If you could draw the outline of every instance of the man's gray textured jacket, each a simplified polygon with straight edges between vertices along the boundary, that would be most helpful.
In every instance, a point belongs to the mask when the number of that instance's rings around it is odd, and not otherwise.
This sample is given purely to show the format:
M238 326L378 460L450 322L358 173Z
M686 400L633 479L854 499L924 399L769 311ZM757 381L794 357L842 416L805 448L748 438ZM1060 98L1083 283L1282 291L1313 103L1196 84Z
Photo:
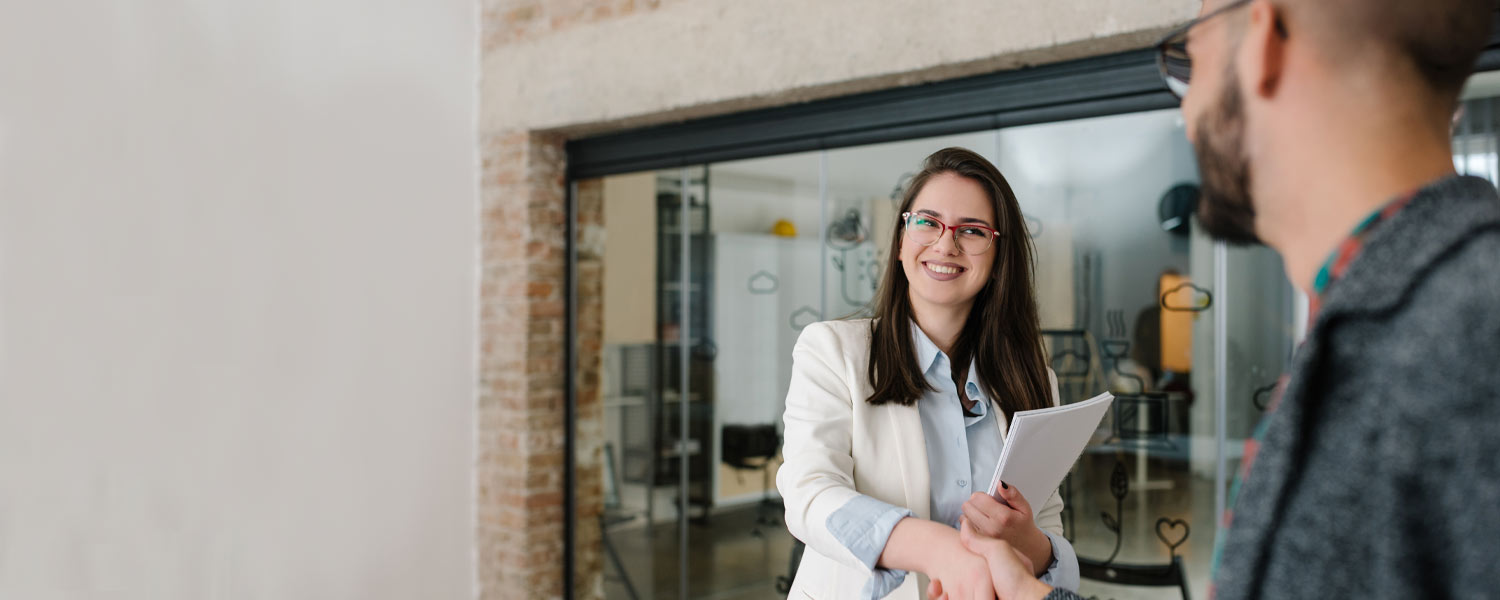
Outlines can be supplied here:
M1363 252L1328 290L1305 345L1297 351L1287 389L1240 494L1216 582L1218 599L1307 597L1472 598L1500 596L1500 354L1500 198L1491 184L1479 178L1451 177L1421 190L1408 206L1368 234Z
M1215 585L1218 600L1314 597L1361 598L1500 598L1500 200L1493 185L1479 178L1452 177L1423 188L1407 207L1369 233L1362 253L1327 291L1306 342L1296 352L1287 388L1239 495Z

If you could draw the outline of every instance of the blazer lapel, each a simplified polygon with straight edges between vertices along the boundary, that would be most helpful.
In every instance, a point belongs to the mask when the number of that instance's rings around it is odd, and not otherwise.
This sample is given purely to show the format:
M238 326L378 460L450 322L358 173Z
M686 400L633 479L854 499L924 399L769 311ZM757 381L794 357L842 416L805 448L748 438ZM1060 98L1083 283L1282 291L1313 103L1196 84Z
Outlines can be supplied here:
M908 406L891 404L888 412L892 434L900 459L898 467L900 471L907 506L918 518L930 519L930 475L925 444L925 437L921 423L919 409L920 401Z

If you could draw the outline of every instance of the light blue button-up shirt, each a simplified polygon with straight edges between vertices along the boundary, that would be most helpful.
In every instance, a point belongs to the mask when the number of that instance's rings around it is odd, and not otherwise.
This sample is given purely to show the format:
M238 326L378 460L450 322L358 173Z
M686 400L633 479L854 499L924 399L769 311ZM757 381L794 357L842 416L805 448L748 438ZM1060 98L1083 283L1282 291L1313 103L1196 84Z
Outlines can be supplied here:
M921 420L928 457L931 491L931 520L957 528L963 504L975 490L986 491L1004 443L996 420L998 410L984 394L972 362L967 371L966 394L975 404L971 411L975 416L966 416L952 376L952 367L947 356L913 323L911 328L918 360L930 389L919 399ZM902 518L914 515L910 510L888 504L867 496L860 496L852 499L828 518L827 529L872 571L873 575L860 591L863 598L877 600L884 597L901 585L907 573L903 571L877 568L876 564L894 527ZM1076 590L1079 582L1077 559L1070 543L1063 537L1044 531L1052 543L1054 560L1040 580L1053 586Z

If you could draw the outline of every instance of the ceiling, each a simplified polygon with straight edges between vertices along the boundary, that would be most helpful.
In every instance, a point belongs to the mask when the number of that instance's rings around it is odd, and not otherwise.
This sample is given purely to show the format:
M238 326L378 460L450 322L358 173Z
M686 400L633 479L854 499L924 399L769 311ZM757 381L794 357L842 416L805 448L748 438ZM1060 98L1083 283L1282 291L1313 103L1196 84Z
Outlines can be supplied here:
M998 154L1006 154L1002 164L1008 178L1039 182L1114 177L1142 162L1140 154L1156 151L1159 145L1148 142L1167 136L1182 136L1180 118L1174 110L1166 110L1044 124L830 150L826 154L829 192L840 195L889 196L903 176L918 170L923 159L933 151L950 146L968 147L993 161ZM712 173L734 175L736 179L776 181L806 189L818 189L822 157L818 151L712 164Z

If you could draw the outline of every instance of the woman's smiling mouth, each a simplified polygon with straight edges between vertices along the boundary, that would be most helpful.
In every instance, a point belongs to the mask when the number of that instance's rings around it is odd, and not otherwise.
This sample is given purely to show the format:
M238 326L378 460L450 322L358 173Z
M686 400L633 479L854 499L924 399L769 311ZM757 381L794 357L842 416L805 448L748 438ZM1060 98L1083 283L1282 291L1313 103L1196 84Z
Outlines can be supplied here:
M948 281L956 278L968 269L967 268L948 263L923 262L924 270L933 278L942 281Z

